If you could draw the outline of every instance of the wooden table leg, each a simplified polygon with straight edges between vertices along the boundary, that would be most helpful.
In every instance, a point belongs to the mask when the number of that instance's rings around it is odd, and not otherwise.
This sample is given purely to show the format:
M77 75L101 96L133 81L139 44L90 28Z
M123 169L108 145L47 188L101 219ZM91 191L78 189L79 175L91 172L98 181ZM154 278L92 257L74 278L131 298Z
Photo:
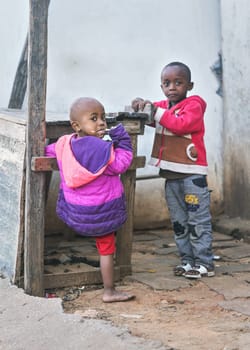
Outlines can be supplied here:
M118 231L116 241L117 245L116 260L116 265L120 267L121 277L126 275L131 274L132 270L131 262L132 250L133 232L134 218L134 202L135 196L136 174L136 169L132 170L129 170L125 173L121 175L121 179L123 183L126 198L127 212L128 216L127 220L123 225ZM137 135L132 135L131 139L133 147L133 154L135 158L137 154Z

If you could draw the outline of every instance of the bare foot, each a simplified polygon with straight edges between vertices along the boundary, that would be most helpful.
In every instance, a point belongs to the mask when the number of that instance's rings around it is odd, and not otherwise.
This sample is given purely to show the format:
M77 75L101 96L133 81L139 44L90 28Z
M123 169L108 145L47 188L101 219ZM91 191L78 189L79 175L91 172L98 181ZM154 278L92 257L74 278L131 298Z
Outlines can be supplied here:
M104 293L103 298L103 302L107 303L116 302L123 302L131 300L135 298L135 295L120 291L115 290L111 292L113 293Z

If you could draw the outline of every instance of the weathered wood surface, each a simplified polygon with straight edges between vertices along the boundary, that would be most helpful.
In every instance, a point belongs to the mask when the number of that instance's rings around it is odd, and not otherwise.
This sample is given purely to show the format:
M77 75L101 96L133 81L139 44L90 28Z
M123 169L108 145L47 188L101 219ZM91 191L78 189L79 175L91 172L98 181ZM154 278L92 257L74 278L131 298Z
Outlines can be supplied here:
M29 41L28 80L28 112L26 146L26 170L25 225L24 252L24 288L26 293L36 296L43 296L44 290L43 284L44 262L44 236L45 188L45 173L39 172L33 172L31 169L31 158L34 156L43 156L46 136L46 124L45 120L46 102L47 68L47 42L48 20L48 0L30 0Z
M132 252L133 230L134 204L135 195L136 173L136 169L133 170L129 170L125 173L121 175L121 180L122 180L126 197L127 207L127 213L128 217L126 221L118 231L117 236L117 244L116 265L121 267L126 266L126 270L128 273L128 267L130 267L130 274L132 270L131 261ZM137 154L137 135L131 136L133 149L134 158Z
M27 87L28 65L28 36L27 34L24 45L18 65L13 85L9 102L8 108L16 108L21 109L23 105L24 100L26 93ZM48 7L49 5L50 0L48 2Z
M101 273L99 268L94 268L86 264L86 268L81 271L74 272L45 274L44 277L44 285L46 289L65 287L79 286L84 285L88 285L101 284L102 280ZM119 267L115 267L114 272L114 280L119 281L121 277L120 275L120 271Z
M24 174L25 152L25 126L11 121L2 120L0 116L0 203L0 270L2 274L9 277L14 283L18 282L21 272L21 261L23 240L24 228Z
M81 263L81 265L79 268L79 264L70 266L70 271L65 272L65 265L51 266L46 265L46 268L49 268L50 272L52 269L52 272L48 273L44 272L44 289L62 288L67 287L87 285L102 284L102 278L100 268L91 266L90 265ZM114 268L114 279L117 283L121 278L120 267L116 266ZM23 287L24 282L22 277L19 283L19 287ZM123 276L128 274L128 270L126 274L123 273Z
M124 185L127 202L128 214L128 219L124 226L120 229L117 235L116 274L117 280L121 277L130 274L132 269L131 264L133 229L134 201L136 176L136 168L145 166L145 156L137 156L137 135L143 133L144 121L138 120L125 120L121 121L125 126L129 132L132 139L134 154L134 160L129 170L121 176ZM25 131L27 127L26 115L24 111L10 110L2 110L0 113L0 123L2 135L8 135L10 132L10 137L15 140L10 142L16 143L15 138L21 135L20 130L22 130L23 143L22 148L17 144L13 151L20 162L21 158L18 152L23 151L23 159L24 161L25 143ZM55 273L48 275L42 273L42 277L36 276L36 278L41 278L42 288L47 288L67 286L82 282L90 284L101 283L100 270L94 271L90 266L90 271L82 271L70 273ZM4 232L12 232L16 245L9 246L9 252L14 253L14 260L11 265L12 273L16 273L19 283L25 284L25 282L20 274L22 257L22 251L27 249L27 246L22 247L23 227L23 209L19 209L15 204L12 209L21 217L15 220L16 227L16 231L6 230ZM56 113L48 113L46 123L47 131L49 127L51 136L54 139L62 133L61 125L66 133L72 132L67 115L60 115ZM31 171L35 173L33 170L48 171L52 171L57 169L57 164L55 158L47 158L39 155L37 156L32 155L29 165ZM39 257L41 266L43 264L44 254L44 250L43 246L39 245ZM18 195L19 202L24 203L20 193L13 186L14 196ZM37 206L37 192L35 187L33 194L36 198L32 204ZM45 210L44 205L40 206L40 216L44 216ZM24 164L20 165L20 177L24 170ZM4 153L2 161L9 157L9 154ZM19 183L15 183L19 189L21 179ZM37 222L33 221L35 226L37 229ZM42 241L44 238L44 229L42 234ZM8 237L4 236L4 240L8 241ZM13 182L17 181L14 174ZM2 143L4 138L0 136ZM31 291L33 295L38 294ZM8 221L11 222L11 216ZM6 257L5 261L10 258ZM12 204L12 199L9 200ZM33 255L33 248L31 247Z
M56 158L52 157L32 157L31 164L31 169L34 171L54 171L58 170L58 166ZM143 168L145 165L146 157L144 156L137 156L139 157L134 157L132 162L129 168L129 170L134 170L138 168Z
M52 112L46 111L46 138L51 139L56 139L61 136L67 134L72 133L73 131L70 125L68 113L62 113ZM123 124L127 132L131 135L142 135L144 132L145 118L140 119L132 118L125 118L125 117L120 120L115 121L115 118L107 118L107 123L109 127L117 125L119 123ZM27 124L27 111L23 110L11 109L0 109L0 118L6 120L13 121L17 123L23 124Z
M27 76L28 54L28 36L26 36L26 38L25 42L17 69L11 94L8 106L10 108L17 108L21 109L22 107L26 92L27 88Z

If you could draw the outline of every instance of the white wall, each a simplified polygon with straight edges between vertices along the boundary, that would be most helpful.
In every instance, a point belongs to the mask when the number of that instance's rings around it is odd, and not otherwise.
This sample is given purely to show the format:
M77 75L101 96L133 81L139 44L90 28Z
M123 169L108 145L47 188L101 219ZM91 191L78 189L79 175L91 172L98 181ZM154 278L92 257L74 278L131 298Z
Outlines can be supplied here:
M125 2L121 0L87 1L75 0L72 7L72 2L55 0L50 4L49 31L48 107L57 110L67 110L69 105L76 96L83 95L92 95L102 100L106 107L106 111L116 111L123 110L124 106L130 103L131 99L139 95L152 100L156 100L164 98L160 88L160 71L165 64L173 60L181 60L188 64L192 71L195 84L193 93L199 94L207 101L206 126L207 130L206 139L210 169L209 183L213 190L213 197L215 202L222 200L221 190L222 186L222 100L216 93L218 83L210 68L217 59L220 48L220 23L219 2L215 0L207 2L196 0L189 1L181 0L172 1L162 0L129 0ZM144 139L140 141L139 152L149 155L151 144ZM147 173L153 174L158 173L156 169L148 166ZM146 135L147 140L152 138L152 132L147 130Z
M205 120L207 132L206 141L210 171L209 176L209 185L213 189L212 200L215 207L220 206L222 199L222 100L216 93L218 83L210 68L217 59L220 48L220 23L219 0L202 1L198 0L126 0L106 0L98 1L76 0L72 1L62 0L51 0L49 15L48 70L47 110L68 111L71 101L81 95L95 96L103 102L108 112L121 111L136 96L157 100L164 98L160 88L160 73L163 66L173 60L180 60L191 67L194 84L193 94L200 94L208 103ZM20 5L20 1L14 0L5 4L5 11L12 15L13 26L7 25L8 21L5 17L5 23L8 28L8 37L1 35L1 44L8 57L5 61L0 56L0 67L4 84L0 86L0 105L6 107L15 70L25 37L28 8ZM152 139L152 131L147 128L145 136L140 138L139 153L149 157ZM156 174L157 170L148 166L147 169L138 173ZM7 41L12 38L11 44Z

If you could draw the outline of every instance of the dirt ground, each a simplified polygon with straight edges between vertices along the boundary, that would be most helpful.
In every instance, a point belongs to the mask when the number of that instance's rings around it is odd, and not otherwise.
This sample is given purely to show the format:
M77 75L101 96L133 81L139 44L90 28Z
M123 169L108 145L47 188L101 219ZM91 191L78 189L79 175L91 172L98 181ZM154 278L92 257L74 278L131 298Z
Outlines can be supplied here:
M127 328L132 335L149 340L155 340L164 345L169 350L248 350L250 342L250 303L249 272L250 254L249 245L220 234L216 235L214 245L216 254L222 255L222 260L215 263L219 266L215 277L198 280L188 280L183 277L173 277L172 267L178 260L172 242L172 237L158 231L135 236L133 256L133 275L125 278L121 283L117 283L117 288L131 292L137 296L133 301L106 304L102 302L102 286L84 286L80 288L68 288L56 291L57 296L61 297L63 301L63 308L66 313L79 314L84 318L99 319L110 321L113 325ZM244 306L249 309L246 313L238 311L239 309L228 308L219 306L230 299L239 303L244 310ZM163 288L156 287L161 285L160 276L165 276L168 268L167 279ZM236 297L228 297L227 293L237 289ZM141 275L145 278L146 283L142 283ZM217 287L222 284L222 291ZM236 275L232 272L237 268Z
M143 284L127 279L118 288L136 293L136 299L130 302L106 304L101 301L102 291L98 287L81 291L79 296L75 299L74 289L61 291L61 296L66 299L63 303L65 313L76 313L82 315L83 318L90 318L106 320L117 326L126 327L132 335L138 336L146 339L157 340L163 343L167 349L180 350L238 350L247 349L243 344L240 348L239 341L239 335L246 331L246 323L250 324L250 318L239 313L226 310L218 306L219 302L224 300L224 297L211 290L201 281L190 282L190 287L172 291L157 291ZM69 300L71 295L74 300Z

